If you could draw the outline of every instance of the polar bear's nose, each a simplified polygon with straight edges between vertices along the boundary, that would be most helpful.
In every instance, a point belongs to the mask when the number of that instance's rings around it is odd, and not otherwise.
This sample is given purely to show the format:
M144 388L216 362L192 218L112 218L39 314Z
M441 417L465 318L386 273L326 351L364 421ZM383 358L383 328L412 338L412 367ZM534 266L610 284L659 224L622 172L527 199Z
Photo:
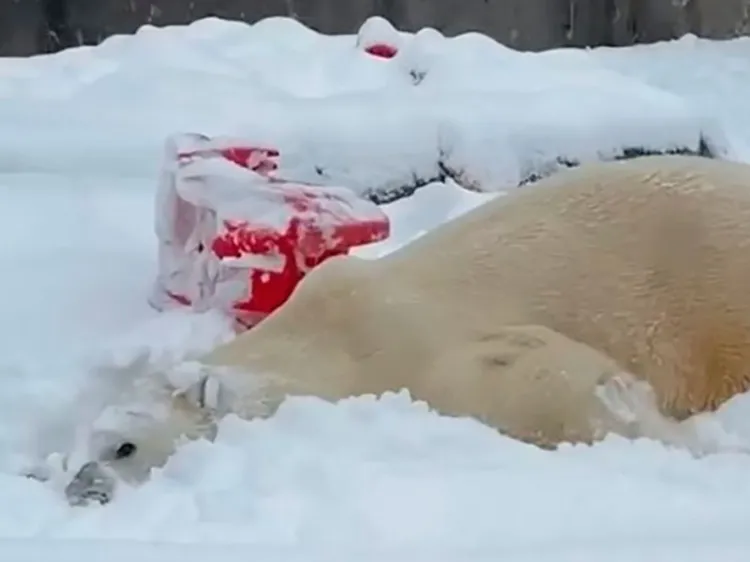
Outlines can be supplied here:
M70 505L77 506L88 505L91 501L95 501L103 505L111 501L114 491L114 487L115 483L113 478L107 475L99 463L92 461L83 465L65 489L65 495Z

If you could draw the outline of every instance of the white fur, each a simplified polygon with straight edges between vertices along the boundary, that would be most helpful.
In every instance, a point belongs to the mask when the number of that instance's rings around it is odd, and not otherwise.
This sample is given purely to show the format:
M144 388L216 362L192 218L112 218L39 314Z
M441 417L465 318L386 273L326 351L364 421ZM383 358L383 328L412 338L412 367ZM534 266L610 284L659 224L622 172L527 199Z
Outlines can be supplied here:
M138 458L112 464L113 470L142 479L146 468L164 463L179 436L212 438L217 420L230 411L246 418L269 415L288 394L309 394L332 400L360 394L407 390L445 415L473 416L516 438L549 448L566 441L592 443L612 431L630 437L650 437L702 453L722 449L717 437L700 432L689 419L695 413L709 411L750 385L750 298L750 166L691 157L649 157L627 162L589 165L564 172L486 204L433 231L387 257L373 261L347 257L330 259L309 274L284 306L254 328L200 358L188 388L176 388L167 373L123 401L131 403L163 403L168 414L147 416L144 430L125 414L116 439L138 442ZM111 436L92 456L97 460L112 443Z

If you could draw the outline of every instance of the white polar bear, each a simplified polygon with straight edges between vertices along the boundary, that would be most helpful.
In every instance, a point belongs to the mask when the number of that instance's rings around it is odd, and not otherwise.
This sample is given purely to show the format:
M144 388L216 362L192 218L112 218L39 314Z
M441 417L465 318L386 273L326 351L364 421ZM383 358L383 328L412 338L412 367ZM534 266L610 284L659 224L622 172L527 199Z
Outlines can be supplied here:
M312 395L331 400L403 389L445 415L474 417L513 437L551 449L561 442L591 443L612 432L631 437L645 436L705 453L717 445L702 439L682 421L699 412L711 411L750 384L750 165L685 156L655 156L620 162L590 164L562 172L487 203L377 261L346 257L329 259L305 278L285 305L254 328L199 359L194 383L179 391L170 373L154 374L147 385L122 399L122 414L108 430L91 430L88 462L68 486L69 498L109 500L114 476L137 483L169 458L179 436L212 438L218 419L230 411L246 418L269 415L286 395Z

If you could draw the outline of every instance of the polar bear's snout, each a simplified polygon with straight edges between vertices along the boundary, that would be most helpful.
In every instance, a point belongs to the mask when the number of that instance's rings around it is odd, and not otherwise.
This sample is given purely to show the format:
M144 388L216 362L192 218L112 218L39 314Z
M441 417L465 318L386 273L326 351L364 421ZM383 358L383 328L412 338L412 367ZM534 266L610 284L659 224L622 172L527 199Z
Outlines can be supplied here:
M134 442L124 440L116 448L109 447L99 454L99 459L86 462L81 467L65 488L65 494L68 501L71 505L86 505L94 501L103 505L110 502L113 498L116 485L116 472L111 464L132 458L138 449Z
M65 495L69 503L74 506L83 505L88 505L90 502L95 501L103 505L111 501L114 494L115 484L115 479L107 473L106 469L98 461L90 461L83 465L70 482L65 489Z

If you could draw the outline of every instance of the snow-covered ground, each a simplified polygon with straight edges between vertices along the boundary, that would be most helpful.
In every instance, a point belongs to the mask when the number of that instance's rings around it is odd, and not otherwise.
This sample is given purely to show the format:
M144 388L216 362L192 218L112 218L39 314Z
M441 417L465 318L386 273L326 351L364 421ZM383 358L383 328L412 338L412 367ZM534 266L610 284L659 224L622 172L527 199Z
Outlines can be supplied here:
M288 20L272 19L253 26L207 19L186 27L144 28L135 36L111 38L100 46L27 59L0 59L0 375L5 384L0 403L0 560L207 560L375 560L638 561L746 561L750 555L750 456L724 455L698 460L651 442L612 438L593 447L564 447L553 454L522 445L470 420L441 418L403 395L353 399L334 405L309 398L289 400L273 418L250 423L227 419L216 442L187 444L142 488L125 491L107 507L71 508L64 501L58 479L45 483L19 476L32 452L65 448L74 422L97 404L72 399L100 367L124 361L146 351L156 360L173 361L228 337L228 323L216 314L156 313L146 303L155 274L154 196L164 137L177 130L240 136L279 145L286 175L343 183L375 194L428 184L412 196L386 206L395 224L391 240L361 252L374 257L494 195L476 195L434 180L448 166L462 179L501 193L532 175L549 172L557 161L613 157L626 148L697 149L701 138L723 156L750 161L750 39L714 43L693 38L647 47L520 54L475 34L448 41L428 30L416 36L394 34L375 21L365 35L397 40L402 52L392 61L376 60L355 47L355 36L324 37ZM750 401L738 396L715 417L727 428L750 440Z

